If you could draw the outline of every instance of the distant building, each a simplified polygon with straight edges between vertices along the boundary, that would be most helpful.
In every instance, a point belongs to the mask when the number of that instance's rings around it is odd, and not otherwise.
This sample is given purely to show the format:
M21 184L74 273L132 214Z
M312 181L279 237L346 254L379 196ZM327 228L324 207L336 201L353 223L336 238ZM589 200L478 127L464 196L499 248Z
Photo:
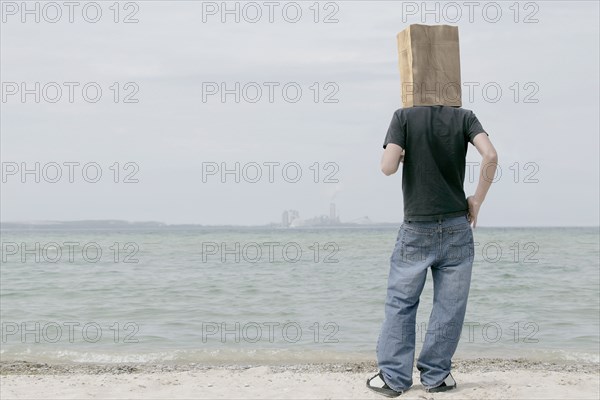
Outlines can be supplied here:
M299 217L299 213L297 210L293 210L289 209L291 210L283 210L281 224L284 227L289 227L297 224L300 219ZM294 221L296 221L296 222L294 225Z
M297 210L283 210L281 221L281 226L291 228L305 226L315 226L338 225L340 224L339 216L337 214L335 203L330 203L329 215L322 215L307 219L301 219Z
M334 202L330 203L330 208L329 223L332 224L339 224L339 218L336 214L336 207Z
M282 216L281 225L284 227L289 227L290 223L289 218L289 214L287 210L284 210L282 214Z
M290 224L295 220L300 218L299 213L297 210L289 210L289 222Z

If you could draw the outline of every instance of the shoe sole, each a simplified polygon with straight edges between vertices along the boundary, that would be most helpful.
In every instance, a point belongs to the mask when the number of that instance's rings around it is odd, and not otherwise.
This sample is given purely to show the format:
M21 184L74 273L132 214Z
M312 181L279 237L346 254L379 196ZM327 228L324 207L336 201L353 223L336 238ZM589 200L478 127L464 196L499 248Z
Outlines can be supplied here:
M458 386L454 385L452 386L447 386L437 387L429 389L426 389L426 392L430 393L434 393L443 392L455 389Z

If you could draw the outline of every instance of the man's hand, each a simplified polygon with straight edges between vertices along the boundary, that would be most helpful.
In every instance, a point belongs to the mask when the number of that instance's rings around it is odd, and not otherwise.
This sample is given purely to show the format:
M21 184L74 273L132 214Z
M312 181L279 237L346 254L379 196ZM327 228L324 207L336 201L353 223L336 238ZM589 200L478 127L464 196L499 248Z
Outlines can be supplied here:
M473 228L476 228L477 218L480 209L481 203L477 200L476 200L474 196L469 196L468 198L467 196L468 208L468 215L467 217Z

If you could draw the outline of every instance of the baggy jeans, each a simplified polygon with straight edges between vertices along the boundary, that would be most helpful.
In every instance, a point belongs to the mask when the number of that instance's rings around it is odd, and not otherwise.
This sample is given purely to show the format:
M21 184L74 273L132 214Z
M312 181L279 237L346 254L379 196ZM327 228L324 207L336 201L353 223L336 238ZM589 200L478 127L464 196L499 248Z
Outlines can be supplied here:
M451 371L451 361L459 341L466 310L474 255L474 246L472 230L466 216L440 218L436 221L412 221L406 218L400 229L391 258L385 309L385 317L377 345L378 365L384 376L386 383L394 390L403 391L413 386L412 375L415 352L415 325L420 296L426 280L427 270L431 267L434 288L433 305L421 351L417 362L421 383L427 388L438 386Z

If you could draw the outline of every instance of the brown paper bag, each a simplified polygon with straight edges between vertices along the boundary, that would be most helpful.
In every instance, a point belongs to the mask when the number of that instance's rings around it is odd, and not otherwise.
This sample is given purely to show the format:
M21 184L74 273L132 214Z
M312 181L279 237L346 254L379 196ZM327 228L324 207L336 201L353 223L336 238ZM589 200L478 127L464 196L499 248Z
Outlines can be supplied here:
M461 97L460 57L459 48L458 27L446 25L430 25L412 24L397 35L399 59L399 64L402 86L402 99L403 107L440 105L451 106L462 106Z

